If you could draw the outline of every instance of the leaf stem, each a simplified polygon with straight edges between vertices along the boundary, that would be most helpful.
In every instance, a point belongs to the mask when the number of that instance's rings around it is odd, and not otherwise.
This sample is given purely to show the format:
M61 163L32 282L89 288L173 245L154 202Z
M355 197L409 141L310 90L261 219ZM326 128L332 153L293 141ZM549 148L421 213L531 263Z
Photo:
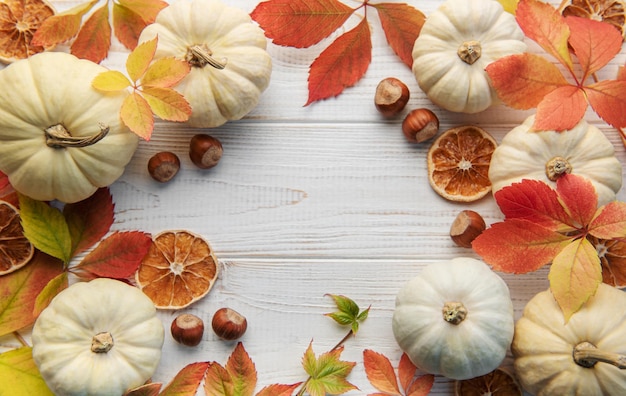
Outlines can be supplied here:
M30 345L28 343L20 333L16 331L14 331L13 334L20 343L22 346L27 347Z

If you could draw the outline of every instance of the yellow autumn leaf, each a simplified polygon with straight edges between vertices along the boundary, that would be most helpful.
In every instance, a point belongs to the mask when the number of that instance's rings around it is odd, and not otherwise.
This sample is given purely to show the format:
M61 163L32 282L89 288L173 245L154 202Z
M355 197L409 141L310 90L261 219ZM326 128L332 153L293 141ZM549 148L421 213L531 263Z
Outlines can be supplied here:
M576 312L580 309L589 298L595 294L598 286L602 281L601 263L597 251L588 239L581 238L574 241L564 248L553 260L548 277L550 284L550 289L562 311L566 322Z
M112 70L101 73L96 76L92 82L92 86L97 89L103 91L118 91L123 90L131 86L131 83L125 75L118 71Z
M126 67L129 77L134 83L142 77L148 68L154 57L157 46L157 36L153 39L145 42L139 45L127 56Z
M169 88L151 87L144 87L142 92L152 111L155 115L164 120L178 122L186 122L191 114L191 108L189 104L181 94L174 90Z
M177 84L190 72L191 68L188 62L171 57L161 58L150 65L141 79L141 85L146 86L166 88L171 88Z
M518 4L519 0L498 0L502 5L505 11L514 15Z
M0 381L2 394L10 394L13 396L27 396L31 395L46 396L53 396L53 394L44 381L32 357L32 347L22 347L17 349L11 350L0 354Z
M146 140L150 140L154 125L154 118L149 103L138 93L133 91L124 101L121 108L120 113L121 118L125 125L134 133Z

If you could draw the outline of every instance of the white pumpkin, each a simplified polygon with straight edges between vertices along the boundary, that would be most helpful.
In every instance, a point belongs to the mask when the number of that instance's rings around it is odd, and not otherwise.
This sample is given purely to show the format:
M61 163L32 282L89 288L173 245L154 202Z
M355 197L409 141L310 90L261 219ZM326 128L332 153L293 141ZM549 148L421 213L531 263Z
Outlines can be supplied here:
M120 177L138 146L138 137L123 124L119 115L122 103L128 92L103 93L92 88L91 83L96 75L107 70L102 66L66 53L44 52L16 62L0 71L0 171L8 175L11 185L19 192L37 200L58 200L68 203L76 202L89 197L99 188L108 186Z
M488 174L494 193L507 186L525 179L540 180L555 188L559 174L572 173L585 177L592 183L598 195L600 206L614 200L622 185L622 165L615 155L614 146L599 129L583 120L570 130L560 132L554 131L534 131L532 127L534 120L534 114L506 134L492 155Z
M174 57L187 60L191 66L191 71L175 88L185 97L192 107L192 112L188 124L195 127L217 127L231 120L241 119L257 105L261 94L268 87L272 67L271 58L266 51L267 41L261 28L252 22L251 17L243 10L227 5L219 0L178 0L159 12L155 22L144 29L139 38L140 43L158 37L158 46L155 58Z
M513 307L508 288L505 282L483 262L469 257L459 257L448 261L430 264L422 270L420 274L405 284L397 295L392 321L393 334L400 347L415 365L432 374L439 374L452 379L462 380L484 375L494 370L502 363L512 339L514 327Z
M123 395L127 390L141 385L152 376L159 364L164 337L164 329L152 301L137 288L116 280L100 278L87 282L76 283L59 293L38 317L32 330L33 358L46 383L55 394L66 396L100 396Z
M486 66L502 57L526 51L527 47L524 41L524 36L513 15L504 11L502 6L497 0L447 0L428 16L414 45L412 70L420 87L432 102L445 109L453 112L474 113L483 111L498 101L496 92L491 85L485 70Z

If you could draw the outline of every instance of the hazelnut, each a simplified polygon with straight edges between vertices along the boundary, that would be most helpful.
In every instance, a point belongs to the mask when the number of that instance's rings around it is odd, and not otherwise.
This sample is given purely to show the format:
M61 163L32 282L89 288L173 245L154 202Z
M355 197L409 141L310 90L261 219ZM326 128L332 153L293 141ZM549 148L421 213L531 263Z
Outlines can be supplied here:
M385 117L391 117L401 112L405 107L410 97L410 93L408 87L403 82L396 78L389 77L380 81L377 86L374 100L376 109Z
M247 329L247 321L245 317L232 309L228 308L221 308L215 312L212 321L212 327L216 335L225 340L234 340L243 336Z
M195 346L199 344L202 339L204 328L204 324L202 319L192 314L181 314L175 318L171 325L171 334L175 341L187 346Z
M192 162L198 167L204 169L208 169L217 165L223 154L223 148L221 143L218 139L206 134L197 134L191 138L189 148L190 148L189 155Z
M453 222L450 229L450 237L459 247L471 248L472 241L486 229L486 225L484 220L480 214L471 210L462 210L457 216Z
M433 137L439 132L439 120L435 113L428 109L424 108L416 109L408 113L402 123L402 130L408 141L415 143L420 143Z
M180 161L177 155L168 151L165 151L154 154L148 161L148 171L151 177L156 181L164 183L172 179L178 172L180 168Z

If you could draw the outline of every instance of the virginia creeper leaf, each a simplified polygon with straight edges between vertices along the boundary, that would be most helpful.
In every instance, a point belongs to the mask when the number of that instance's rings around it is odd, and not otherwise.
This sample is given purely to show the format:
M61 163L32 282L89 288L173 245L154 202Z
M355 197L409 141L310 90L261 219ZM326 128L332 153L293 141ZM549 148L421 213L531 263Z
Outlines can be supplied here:
M363 77L371 61L371 53L372 49L370 28L367 19L363 19L356 27L340 36L324 50L312 64L310 68L308 81L309 95L306 106L316 101L339 95L345 88L353 85Z
M20 194L19 197L21 222L24 229L24 234L31 243L39 250L61 260L67 264L70 260L72 256L72 246L70 233L68 225L62 213L57 209L42 201L35 200Z
M109 188L100 188L87 199L74 203L65 205L63 209L63 213L68 225L73 245L72 252L72 256L82 252L96 244L99 241L107 234L114 220L114 206Z
M190 363L177 373L173 380L167 385L159 395L162 396L194 396L208 368L209 364L208 362L196 362L194 363Z
M622 37L618 30L614 27L607 23L586 18L570 16L564 19L570 28L569 44L573 50L583 70L583 74L582 81L606 65L620 52L622 43Z
M613 201L600 208L588 227L590 235L600 239L611 239L626 238L626 203L619 201Z
M118 3L122 6L128 9L141 16L147 24L153 23L157 16L162 9L168 6L167 2L160 0L118 0Z
M519 0L498 0L501 4L506 12L515 15L517 6Z
M168 4L160 0L120 0L113 3L113 24L115 35L122 44L127 48L133 50L137 45L139 36L142 30L149 24L154 22L160 10L166 7Z
M503 57L488 65L485 69L500 99L507 105L514 108L524 110L537 107L545 96L559 87L569 85L568 81L564 78L561 72L555 65L539 55L526 53Z
M626 127L626 80L604 80L585 86L584 90L590 105L597 114L606 122L616 128L621 128Z
M568 41L570 30L563 17L552 5L543 2L539 0L520 0L517 6L516 15L516 19L519 25L526 36L537 43L548 53L554 56L558 61L571 70L573 69L573 63L569 52Z
M339 311L325 314L325 316L331 317L334 320L341 325L350 325L351 329L354 334L358 333L359 323L367 318L370 308L361 311L358 305L351 299L343 295L327 294L329 296L333 299Z
M35 319L34 312L35 302L37 297L50 281L63 272L63 265L59 260L36 250L34 255L29 264L11 273L4 275L0 278L0 320L0 336L2 336L21 329L34 323Z
M408 390L406 390L406 396L425 396L429 395L432 388L434 384L434 375L428 374L419 377L415 379L415 380L410 386Z
M128 391L122 396L159 396L160 390L162 386L162 383L148 383Z
M382 354L366 348L363 352L363 362L367 378L372 385L377 389L391 395L401 395L395 372L388 358Z
M515 218L527 220L550 229L561 231L569 231L573 230L570 218L559 201L557 192L544 182L537 180L533 180L527 179L522 182L513 184L505 187L497 191L494 195L496 201L506 219L510 219Z
M264 31L266 36L272 40L274 44L299 48L306 48L318 43L343 25L355 10L336 0L268 0L258 4L251 14L252 19L254 19Z
M381 3L375 4L370 4L377 10L382 27L388 43L394 51L407 66L411 69L413 61L412 52L415 41L419 35L426 18L422 12L407 4L399 3Z
M525 273L537 270L544 265L550 263L563 248L569 244L571 238L550 229L525 220L513 218L503 222L495 223L478 236L472 243L472 248L482 257L484 261L492 266L494 270L512 273Z
M575 86L570 85L557 88L546 95L537 107L535 121L532 128L538 131L552 130L561 131L572 129L583 117L588 106L587 100L583 91Z
M258 396L292 396L295 391L303 383L299 382L297 383L288 385L284 384L274 384L264 387L260 392L255 395Z
M136 83L145 73L153 59L156 51L158 41L158 37L147 41L137 46L128 56L126 62L126 68L129 76L132 82Z
M558 179L556 183L556 190L563 205L574 222L577 228L581 228L590 223L597 210L598 202L598 197L594 187L589 180L581 176L569 174L565 174Z
M96 277L103 277L119 279L123 279L128 278L134 274L152 243L151 235L137 231L130 231L128 232L115 232L106 238L75 267L73 269L84 278L88 279L92 279Z
M68 273L64 271L49 281L40 293L37 295L33 309L33 317L38 317L41 312L46 308L54 297L60 292L68 287Z
M147 101L138 92L133 92L126 97L122 105L120 112L121 119L128 128L134 133L146 140L150 139L154 126L154 119L151 108Z
M229 357L225 367L232 380L234 391L234 395L244 396L248 395L252 396L257 382L257 374L255 366L245 349L242 343L238 342L234 350Z
M624 66L619 66L617 76L617 80L624 81L626 80L626 67Z
M403 390L406 392L409 388L415 377L416 372L417 368L411 361L406 353L402 353L398 367L398 379Z
M94 5L100 0L91 0L79 4L67 10L47 18L35 32L32 39L31 44L46 47L51 47L69 40L75 36L79 32L83 16L92 9Z
M343 346L325 353L316 358L310 343L303 357L303 368L311 378L305 383L306 391L312 396L324 396L328 393L333 394L341 394L358 388L346 380L356 363L352 362L341 361L340 356L343 350Z
M108 91L112 92L117 91L123 90L131 86L131 83L127 77L122 73L116 70L109 70L98 74L92 82L92 86L96 89L107 92Z
M41 396L55 396L47 386L40 373L32 357L32 347L22 347L17 349L11 350L0 354L0 383L3 389L9 392L4 394L14 396L30 396L34 395Z
M189 73L191 69L188 62L170 57L166 58L160 58L150 65L141 79L141 85L146 86L165 88L171 88L177 84Z
M70 48L70 52L77 57L90 60L95 63L99 63L106 58L111 42L111 27L109 23L109 11L107 2L96 10L87 20L83 25Z
M601 266L595 247L585 238L581 238L572 242L559 253L554 259L548 276L550 283L550 288L563 313L566 322L594 294L602 280Z
M173 89L169 88L164 88L149 86L145 86L142 91L143 96L149 105L151 112L160 118L167 121L182 122L187 121L191 113L191 106L181 94Z
M204 382L204 390L207 395L222 396L233 396L234 386L232 378L226 369L218 363L214 362L210 363L205 375Z

